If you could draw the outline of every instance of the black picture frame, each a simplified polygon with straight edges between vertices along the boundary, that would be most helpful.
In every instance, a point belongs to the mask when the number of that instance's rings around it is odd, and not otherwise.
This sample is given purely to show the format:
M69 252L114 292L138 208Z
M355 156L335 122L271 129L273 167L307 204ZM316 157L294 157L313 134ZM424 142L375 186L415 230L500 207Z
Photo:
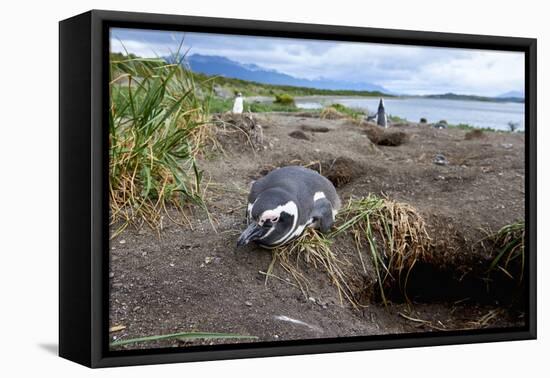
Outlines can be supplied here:
M535 339L537 334L536 303L536 64L536 39L336 26L167 15L92 10L59 23L59 136L60 176L59 209L60 213L59 238L59 356L90 367L101 367L288 355L394 348ZM526 195L526 222L527 274L525 286L528 310L525 327L519 328L408 334L330 339L222 345L135 351L109 351L108 340L108 181L108 31L110 27L137 28L315 39L388 43L395 44L519 51L525 53Z

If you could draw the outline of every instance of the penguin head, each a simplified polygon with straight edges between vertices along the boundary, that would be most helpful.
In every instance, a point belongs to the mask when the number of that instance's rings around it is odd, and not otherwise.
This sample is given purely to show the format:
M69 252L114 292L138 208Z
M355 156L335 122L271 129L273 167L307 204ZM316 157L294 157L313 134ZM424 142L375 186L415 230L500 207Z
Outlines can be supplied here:
M290 195L280 190L275 189L264 191L248 209L248 216L249 224L245 231L241 234L237 242L237 246L242 246L247 244L252 241L267 247L279 245L289 240L298 220L298 208L296 203Z
M384 108L384 102L382 98L380 98L379 107L378 105L378 110L383 110Z

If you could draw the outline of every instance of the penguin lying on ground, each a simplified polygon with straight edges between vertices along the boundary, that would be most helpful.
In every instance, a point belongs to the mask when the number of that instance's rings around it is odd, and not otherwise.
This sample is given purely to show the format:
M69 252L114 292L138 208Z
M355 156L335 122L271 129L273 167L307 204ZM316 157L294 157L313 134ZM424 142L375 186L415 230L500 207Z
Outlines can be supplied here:
M239 247L253 241L265 248L271 248L282 245L300 236L306 227L313 227L318 228L324 233L329 231L334 222L334 218L340 207L341 202L333 185L329 180L312 170L298 166L288 166L274 170L262 178L253 183L248 199L247 219L249 224L247 228L240 236L237 243Z

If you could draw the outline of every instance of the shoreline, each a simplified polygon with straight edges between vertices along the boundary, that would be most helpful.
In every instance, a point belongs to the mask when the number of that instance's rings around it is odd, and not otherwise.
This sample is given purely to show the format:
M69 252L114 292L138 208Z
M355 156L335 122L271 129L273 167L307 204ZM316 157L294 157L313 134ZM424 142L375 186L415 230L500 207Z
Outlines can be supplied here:
M525 116L524 109L520 114L514 107L521 105L517 103L496 102L492 103L483 101L471 100L428 98L418 97L395 97L391 98L384 98L386 106L386 112L389 118L395 118L395 122L418 123L421 118L426 118L429 124L434 124L444 121L448 124L460 127L509 132L510 122L516 125L515 132L525 132ZM315 95L311 96L294 96L296 111L319 111L327 107L337 104L343 105L350 110L354 110L366 112L371 115L375 113L379 96L338 96ZM270 106L275 104L273 97L265 96L245 97L245 104L262 104ZM487 123L487 119L491 119L496 116L501 117L497 121Z

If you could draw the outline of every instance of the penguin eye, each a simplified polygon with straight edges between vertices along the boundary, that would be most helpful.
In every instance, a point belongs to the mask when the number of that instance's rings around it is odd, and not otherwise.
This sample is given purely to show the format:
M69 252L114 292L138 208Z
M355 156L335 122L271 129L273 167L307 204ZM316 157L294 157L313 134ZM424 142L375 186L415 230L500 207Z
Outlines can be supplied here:
M279 217L275 217L277 218L274 218L270 221L273 223L275 223L279 221Z

